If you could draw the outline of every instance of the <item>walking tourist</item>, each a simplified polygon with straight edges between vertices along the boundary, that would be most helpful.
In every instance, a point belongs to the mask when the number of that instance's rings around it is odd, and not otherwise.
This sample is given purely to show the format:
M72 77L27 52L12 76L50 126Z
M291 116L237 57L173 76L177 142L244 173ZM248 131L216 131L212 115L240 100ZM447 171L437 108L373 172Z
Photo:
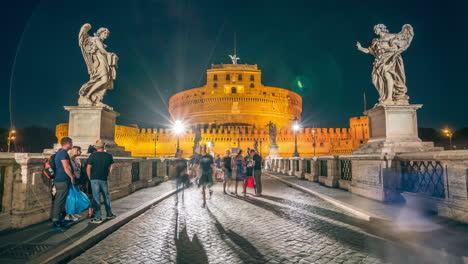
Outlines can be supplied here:
M77 146L73 146L68 152L68 153L70 157L71 165L77 187L81 190L83 185L83 184L87 182L82 180L86 178L87 177L82 177L82 165L80 159L78 158L81 154L81 147ZM82 217L78 214L73 215L67 214L65 217L65 221L73 221L73 222L77 221Z
M243 155L242 154L242 150L239 150L238 154L235 156L234 161L236 168L236 176L235 181L236 179L235 186L235 195L238 195L237 188L238 190L238 184L240 181L243 185L243 194L246 195L246 166Z
M208 188L210 197L211 199L212 192L211 187L213 184L213 173L214 161L213 157L209 154L207 153L206 148L203 148L202 153L203 154L200 159L201 175L199 181L199 186L202 186L202 190L203 202L202 207L204 208L206 205L206 188Z
M104 144L101 140L97 140L95 147L98 150L90 156L88 160L86 171L91 183L93 198L94 201L95 217L91 222L92 223L98 224L103 222L101 212L100 197L100 193L102 192L107 215L106 219L110 220L116 217L112 212L108 184L108 175L112 172L113 166L114 161L112 155L104 151Z
M223 158L221 163L224 177L223 188L223 193L226 194L227 194L226 189L227 186L228 192L232 181L232 161L231 152L230 150L226 150L225 152L225 156Z
M190 166L190 173L189 173L191 178L196 179L196 181L198 181L200 176L200 163L201 155L198 153L194 153L191 157L189 162Z
M262 192L261 176L262 174L262 158L255 150L251 150L250 156L251 155L254 162L253 173L255 188L256 196L261 196Z
M75 184L74 177L71 165L71 161L67 151L71 149L73 145L72 139L68 137L61 138L61 149L56 153L54 163L55 161L55 174L54 183L56 187L56 191L55 198L53 202L52 219L53 224L52 225L52 230L65 230L66 226L62 218L63 217L62 213L64 210L67 196L69 188L69 184Z
M176 154L176 158L173 163L173 168L175 176L177 189L182 188L189 185L190 182L189 177L187 171L187 162L183 157L183 150L179 150Z

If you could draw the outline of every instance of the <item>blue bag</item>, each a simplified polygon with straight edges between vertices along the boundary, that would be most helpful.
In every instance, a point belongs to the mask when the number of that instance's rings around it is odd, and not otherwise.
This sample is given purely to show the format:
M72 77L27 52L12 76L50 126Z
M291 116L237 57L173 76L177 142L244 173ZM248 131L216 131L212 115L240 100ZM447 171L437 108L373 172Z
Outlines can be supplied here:
M91 205L90 201L86 195L78 189L76 187L74 184L71 184L70 187L66 201L66 208L67 214L76 214L81 212L91 207Z

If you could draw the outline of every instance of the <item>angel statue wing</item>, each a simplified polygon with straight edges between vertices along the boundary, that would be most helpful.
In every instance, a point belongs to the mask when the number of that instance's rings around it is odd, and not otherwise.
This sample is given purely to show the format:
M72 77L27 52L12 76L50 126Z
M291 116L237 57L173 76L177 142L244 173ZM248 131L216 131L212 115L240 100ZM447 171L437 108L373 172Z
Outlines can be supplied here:
M88 22L81 27L79 34L79 45L82 52L83 57L86 63L88 71L88 74L91 74L92 70L92 56L96 51L97 47L89 40L90 36L89 36L88 32L91 28L91 26Z
M395 35L395 38L391 40L391 44L393 45L397 45L398 47L398 52L396 53L401 53L405 51L410 45L414 36L414 32L412 26L408 24L404 24L402 28L401 32Z

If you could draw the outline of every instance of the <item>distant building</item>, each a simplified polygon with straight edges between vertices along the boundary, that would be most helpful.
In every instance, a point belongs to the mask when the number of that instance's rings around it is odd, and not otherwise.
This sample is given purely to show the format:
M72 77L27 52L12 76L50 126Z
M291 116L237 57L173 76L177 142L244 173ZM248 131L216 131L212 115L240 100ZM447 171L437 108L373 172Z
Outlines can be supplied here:
M238 64L213 65L207 72L207 82L204 86L180 92L171 97L169 101L169 112L174 120L181 120L189 126L185 134L180 137L180 146L188 156L193 153L195 131L199 129L201 137L200 144L212 146L210 151L223 154L226 149L242 149L253 148L256 140L260 152L264 156L268 155L269 147L269 137L267 125L271 120L277 127L277 142L280 156L289 157L294 151L294 133L291 128L294 118L301 119L302 107L302 96L283 88L264 86L261 81L261 72L256 65ZM301 156L309 156L316 155L338 155L349 154L361 144L366 143L369 137L367 116L349 118L349 128L301 128L298 134L298 150ZM115 134L115 140L118 145L123 146L135 156L173 156L176 150L176 136L168 129L140 129L136 126L132 127L116 125ZM63 137L68 135L68 124L57 124L56 135L59 140Z

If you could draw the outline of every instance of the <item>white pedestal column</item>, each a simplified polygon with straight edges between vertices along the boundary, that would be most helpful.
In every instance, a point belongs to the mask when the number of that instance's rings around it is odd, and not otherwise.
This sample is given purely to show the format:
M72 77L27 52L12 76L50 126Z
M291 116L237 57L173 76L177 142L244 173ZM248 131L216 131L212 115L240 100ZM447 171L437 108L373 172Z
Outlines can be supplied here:
M104 107L92 106L64 106L65 110L69 111L69 137L73 139L74 145L80 146L85 153L89 145L94 145L99 138L106 144L106 151L117 156L130 156L130 153L126 151L123 147L117 146L115 140L115 130L116 118L120 115L119 113Z
M416 111L423 106L422 105L395 105L377 106L367 112L369 119L370 138L367 144L361 146L356 150L352 154L377 154L411 152L425 151L434 149L433 142L422 142L418 135L417 116Z

